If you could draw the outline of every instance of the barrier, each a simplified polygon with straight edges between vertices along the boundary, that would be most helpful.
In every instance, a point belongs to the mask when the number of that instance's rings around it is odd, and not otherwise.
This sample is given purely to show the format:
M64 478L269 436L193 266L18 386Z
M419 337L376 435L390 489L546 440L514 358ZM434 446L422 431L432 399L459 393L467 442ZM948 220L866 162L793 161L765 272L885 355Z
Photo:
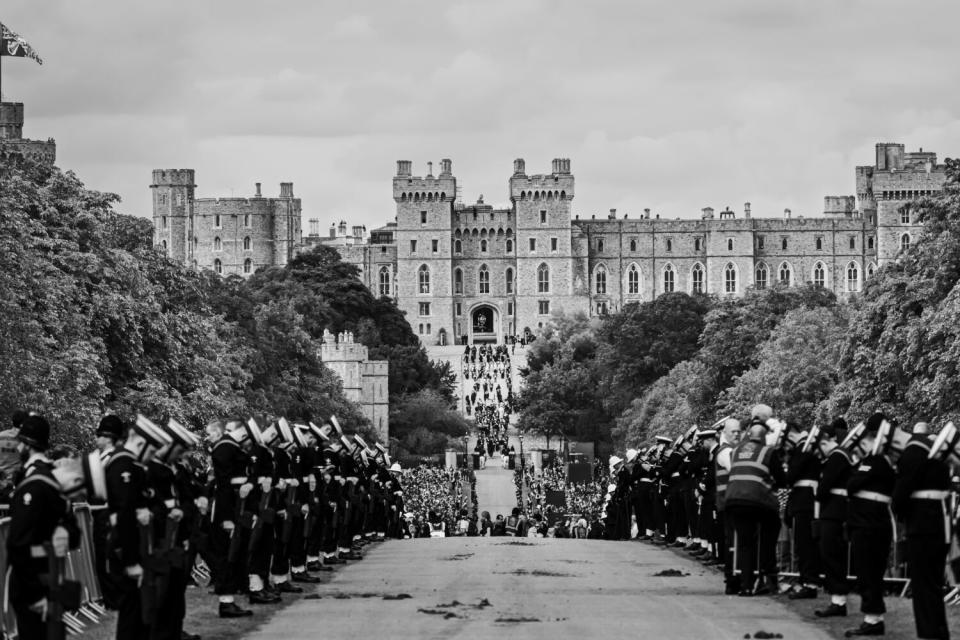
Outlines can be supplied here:
M96 573L93 542L93 521L92 510L97 508L84 503L76 503L73 509L81 535L79 548L69 551L65 560L65 579L79 582L81 586L82 602L80 609L65 613L63 619L68 631L75 634L81 633L91 624L97 624L106 612L99 602L102 598L102 594ZM5 640L12 640L18 637L15 617L6 592L7 580L0 580L0 600L3 604L3 610L0 616L0 632ZM1 517L0 525L0 575L6 576L8 567L6 547L6 541L10 523L10 517Z

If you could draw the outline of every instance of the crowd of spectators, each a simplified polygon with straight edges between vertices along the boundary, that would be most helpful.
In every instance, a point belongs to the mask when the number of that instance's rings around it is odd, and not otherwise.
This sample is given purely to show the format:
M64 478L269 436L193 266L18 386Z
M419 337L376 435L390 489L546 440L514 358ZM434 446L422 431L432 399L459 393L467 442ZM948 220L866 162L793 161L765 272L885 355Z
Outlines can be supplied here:
M604 510L608 479L604 474L596 475L592 481L581 483L568 483L563 463L558 462L536 470L529 466L516 468L514 476L519 514L527 526L522 528L525 535L540 537L572 537L602 538Z
M477 508L476 479L472 470L464 469L457 470L438 467L421 466L406 470L403 477L404 499L406 511L405 517L410 537L430 537L429 523L442 524L446 535L453 535L465 528L464 521L477 521Z

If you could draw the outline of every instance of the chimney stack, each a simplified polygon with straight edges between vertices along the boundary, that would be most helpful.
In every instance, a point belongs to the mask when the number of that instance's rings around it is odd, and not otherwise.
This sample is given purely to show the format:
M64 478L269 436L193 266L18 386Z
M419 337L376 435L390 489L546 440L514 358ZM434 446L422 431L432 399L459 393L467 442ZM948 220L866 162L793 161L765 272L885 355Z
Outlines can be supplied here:
M616 209L612 207L609 211L608 219L613 220L617 219L616 218Z
M788 219L791 218L791 209L787 208L785 208L784 211L784 217Z
M428 161L428 168L427 177L433 177L432 169L433 165L433 161Z
M514 160L514 175L525 175L525 162L523 158L519 158Z
M747 201L744 205L744 212L745 218L749 219L751 216L751 203Z
M644 210L644 214L643 218L649 220L650 218L650 212L651 212L650 208L645 208Z
M408 160L397 160L397 177L410 177L412 169L412 162Z
M449 159L442 159L440 164L441 166L441 176L449 176L452 172L452 161Z
M255 197L259 198L262 197L261 192L261 183L256 181L255 186Z
M293 182L285 182L280 184L280 198L293 198Z

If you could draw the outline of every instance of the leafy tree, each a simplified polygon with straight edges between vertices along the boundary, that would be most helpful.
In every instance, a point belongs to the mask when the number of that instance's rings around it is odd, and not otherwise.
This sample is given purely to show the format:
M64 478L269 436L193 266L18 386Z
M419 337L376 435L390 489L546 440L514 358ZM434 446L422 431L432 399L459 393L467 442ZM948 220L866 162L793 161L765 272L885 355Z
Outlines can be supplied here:
M391 437L397 440L397 455L442 453L449 446L460 449L459 440L469 433L470 424L455 410L450 405L449 401L440 392L432 390L423 390L416 393L402 396L399 401L391 405L390 414Z

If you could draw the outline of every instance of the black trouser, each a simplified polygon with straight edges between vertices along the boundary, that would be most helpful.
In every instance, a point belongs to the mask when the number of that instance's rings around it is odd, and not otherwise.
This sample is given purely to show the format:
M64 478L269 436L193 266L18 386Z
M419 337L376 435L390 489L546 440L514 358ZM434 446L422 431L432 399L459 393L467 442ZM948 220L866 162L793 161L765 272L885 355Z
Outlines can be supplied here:
M886 611L883 598L884 590L884 577L892 541L892 530L890 525L872 528L854 528L850 530L851 548L854 572L857 578L857 589L861 597L861 612L865 614L882 614Z
M801 584L811 586L820 584L820 569L819 554L816 542L813 537L813 511L803 511L794 513L790 523L793 531L794 549Z
M695 493L693 489L685 486L682 491L685 520L685 528L681 534L688 537L699 537L698 525L699 523L699 507Z
M667 512L664 503L664 494L662 490L658 488L651 493L653 504L653 513L654 527L655 531L662 535L667 535Z
M215 594L220 595L232 595L240 593L246 588L247 563L250 530L236 525L232 533L224 530L220 523L214 523L210 531L211 551L211 556L217 559L217 568L213 572Z
M95 558L95 567L103 598L103 604L106 608L116 610L120 594L115 578L109 571L107 564L109 531L110 530L108 509L100 509L93 512L93 521L92 540Z
M254 529L251 533L251 543L249 549L249 560L248 575L258 575L266 583L270 567L270 563L274 548L275 525L271 516L270 522L258 523L259 532Z
M698 536L704 541L711 545L716 542L715 529L715 503L712 495L706 495L701 500L699 507Z
M844 526L842 522L837 520L818 520L820 561L823 569L824 578L823 585L826 592L832 595L848 595L850 588L848 577L848 542L844 534Z
M188 573L183 567L170 567L167 588L157 607L155 619L150 629L150 640L182 640L183 624L186 611L185 598L185 593L187 585Z
M669 504L667 508L668 519L667 534L667 540L671 542L675 541L677 537L685 536L687 527L686 523L684 497L683 492L678 489L671 489L668 494Z
M739 579L734 574L733 558L734 528L732 519L722 509L716 512L717 525L716 523L717 539L717 554L719 558L723 563L724 578L725 584L737 588Z
M143 617L141 594L137 581L125 576L118 583L121 589L118 605L118 611L116 633L116 640L142 640L149 637L149 628L145 623ZM27 636L23 636L25 640Z
M15 614L17 626L18 638L25 640L33 638L41 640L47 637L47 624L42 619L41 614L30 609L32 603L20 602L15 600L11 603ZM65 632L62 632L61 637L65 637Z
M304 536L306 518L302 515L302 511L298 510L292 522L292 529L289 542L290 555L289 558L292 567L302 567L306 565L307 547L307 541Z
M779 515L777 511L758 506L733 505L726 508L727 516L732 518L737 537L736 551L738 564L741 571L741 586L746 589L752 589L757 572L766 577L777 577L776 556L776 545L780 527Z
M647 530L654 530L657 528L654 516L654 488L652 483L641 483L638 493L635 507L637 516L639 536L644 536Z
M290 570L291 541L293 537L294 526L296 519L292 518L289 512L286 512L283 517L279 517L273 531L275 536L273 550L272 563L270 569L271 575L278 576L285 576ZM291 518L291 522L288 524L286 518Z
M949 544L945 544L941 535L915 535L907 537L907 559L912 592L912 602L918 638L948 640L949 636L943 597L944 589L944 573Z

